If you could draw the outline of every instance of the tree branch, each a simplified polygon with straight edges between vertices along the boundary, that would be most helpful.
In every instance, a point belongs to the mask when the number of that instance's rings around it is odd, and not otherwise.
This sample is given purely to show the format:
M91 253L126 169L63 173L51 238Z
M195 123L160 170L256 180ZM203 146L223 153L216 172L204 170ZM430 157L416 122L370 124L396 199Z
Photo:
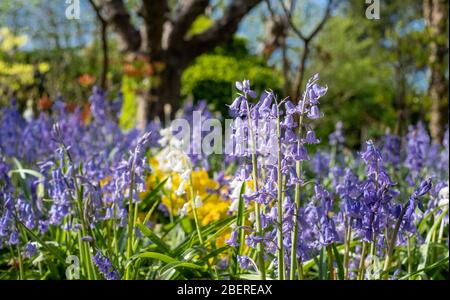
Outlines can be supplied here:
M186 46L189 48L188 59L192 59L203 53L213 50L217 46L230 40L237 29L240 21L249 11L263 0L233 0L228 6L225 11L223 17L216 21L212 27L201 33L193 36L186 40Z
M190 28L192 24L199 15L203 14L205 10L209 4L209 0L183 0L185 1L180 1L177 7L175 16L171 22L171 30L170 34L168 38L167 47L170 48L182 44L183 39L186 34Z
M313 31L307 36L302 32L300 28L295 25L292 18L292 13L290 9L289 11L284 3L284 1L280 1L283 10L286 18L291 28L298 37L304 41L307 42L313 39L321 30L330 16L333 4L333 0L328 0L324 16L322 18ZM291 2L291 7L293 7L293 5Z
M163 50L162 47L162 38L164 30L164 24L167 19L167 15L169 11L167 0L142 0L142 7L140 11L140 16L144 19L145 25L145 40L144 42L149 44L144 46L144 49L150 50L149 56L154 59L158 59L161 55Z
M280 1L280 2L286 18L289 25L294 32L300 39L305 40L305 37L300 28L297 27L294 23L292 19L292 10L288 10L286 6L285 5L283 0ZM293 5L290 6L293 7Z
M322 19L318 24L316 27L310 34L307 38L309 40L313 39L322 29L326 22L330 16L333 2L333 0L329 0L327 4L325 13Z
M103 24L107 23L107 22L104 17L103 17L101 13L101 9L95 2L95 0L89 0L89 2L94 10L99 21Z
M102 65L102 69L101 73L100 84L103 89L107 89L106 88L107 75L109 67L109 62L107 36L107 28L108 24L104 17L102 15L100 7L95 3L95 0L89 0L89 1L95 12L100 23L101 29L101 33L102 55L102 59L103 57Z
M126 51L135 52L139 51L141 44L141 37L139 32L134 26L131 22L130 16L122 0L102 0L101 8L105 9L106 14L104 19L106 20L108 24L111 24L113 29L118 35L120 39L121 45L122 50Z

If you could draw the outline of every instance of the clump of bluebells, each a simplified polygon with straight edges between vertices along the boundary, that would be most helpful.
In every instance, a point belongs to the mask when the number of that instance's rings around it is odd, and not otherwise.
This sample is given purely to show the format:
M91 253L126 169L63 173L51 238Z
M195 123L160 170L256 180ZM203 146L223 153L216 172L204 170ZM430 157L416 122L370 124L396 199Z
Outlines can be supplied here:
M303 266L306 262L316 260L322 255L327 256L328 273L324 278L335 279L337 275L336 263L339 255L343 269L343 278L383 278L391 271L394 248L405 245L409 249L424 242L423 232L419 226L426 216L426 207L434 205L432 200L422 201L429 193L435 182L440 190L448 185L448 173L439 165L448 159L448 137L443 140L444 148L432 143L422 123L411 128L403 143L401 137L388 133L379 145L369 139L358 156L350 157L344 153L345 141L342 122L337 122L335 131L329 135L330 151L319 149L313 156L308 153L308 145L321 143L312 130L322 116L319 110L319 99L325 94L327 89L319 85L317 75L309 80L302 98L295 103L288 98L279 100L272 91L264 91L257 102L252 102L258 95L251 89L249 81L235 83L239 94L230 106L230 112L234 119L233 126L234 154L240 161L232 186L233 190L231 211L237 211L239 201L243 201L244 207L251 211L249 219L251 226L236 224L227 243L232 247L238 248L237 260L242 268L258 272L263 279L273 275L281 279L305 278ZM446 226L448 211L443 214L442 228ZM354 241L358 242L360 252L356 253ZM342 245L342 253L336 253L337 245ZM313 176L308 178L306 171L312 171Z
M324 116L319 109L328 90L315 74L307 83L300 99L281 98L269 89L257 94L247 80L236 83L237 96L229 106L232 122L225 132L231 132L229 149L219 158L192 151L201 144L206 132L197 127L216 116L208 110L207 102L188 103L175 115L191 126L192 134L189 149L182 149L180 140L173 138L177 132L155 120L142 131L137 129L123 130L118 124L122 99L120 94L110 101L105 92L95 87L89 101L89 114L79 108L71 111L62 97L58 97L50 110L33 117L23 117L14 101L0 112L0 267L10 270L0 277L26 279L43 278L60 279L67 275L61 270L68 266L65 258L77 256L81 279L182 279L199 278L232 279L256 277L263 279L371 279L441 278L447 275L439 271L448 265L448 211L449 185L448 158L449 154L448 129L441 144L432 142L423 122L410 126L407 135L402 137L389 132L379 140L368 140L358 152L347 149L343 122L337 122L326 143L315 132ZM229 202L228 217L202 227L197 207L208 205L209 194L218 193ZM196 170L206 170L221 188L205 186L208 195L202 198L194 193L192 178ZM181 210L177 216L168 215L160 203L174 201L164 188L174 185ZM162 169L178 174L179 183L163 177ZM160 177L148 184L150 175ZM195 220L186 217L191 209Z

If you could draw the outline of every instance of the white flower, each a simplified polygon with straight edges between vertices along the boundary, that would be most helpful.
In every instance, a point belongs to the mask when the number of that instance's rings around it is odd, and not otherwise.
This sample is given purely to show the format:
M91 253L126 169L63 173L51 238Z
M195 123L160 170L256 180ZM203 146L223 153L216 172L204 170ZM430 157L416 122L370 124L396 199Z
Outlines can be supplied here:
M181 217L186 216L188 211L189 204L187 201L180 210L179 208L178 215Z
M171 163L169 159L168 160L168 155L170 151L170 149L168 148L164 148L156 157L156 158L158 162L158 166L160 170L164 172L168 172L171 171Z
M189 180L191 174L191 170L189 169L188 169L184 171L185 172L180 175L180 176L182 179L183 180Z
M194 200L195 207L198 208L202 207L203 205L203 203L200 196L197 195Z
M171 190L172 188L173 183L172 181L172 177L169 177L165 185L165 187L167 190Z
M242 183L242 181L235 178L230 184L230 188L232 188L233 189L231 194L230 197L230 198L235 199L239 199L241 189L243 181Z
M173 147L177 149L182 149L183 143L183 141L178 139L174 137L170 140L170 146Z
M443 207L448 206L449 204L449 188L448 186L443 188L439 191L439 202L438 206Z
M183 179L180 183L179 187L178 188L175 192L176 195L179 196L183 195L185 193L186 181L184 180Z
M170 127L159 130L159 133L161 137L158 141L159 144L163 147L164 147L170 144L170 142L173 137L172 132L172 128Z
M237 197L236 199L234 199L229 207L229 211L232 212L234 212L238 210L239 200Z

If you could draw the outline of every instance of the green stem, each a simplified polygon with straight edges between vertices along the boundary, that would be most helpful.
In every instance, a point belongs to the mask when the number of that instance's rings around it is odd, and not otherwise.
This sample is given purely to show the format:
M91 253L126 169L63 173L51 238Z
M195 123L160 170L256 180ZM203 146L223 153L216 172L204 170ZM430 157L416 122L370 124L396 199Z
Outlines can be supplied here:
M19 245L17 244L18 259L19 269L19 280L24 280L25 278L24 274L23 265L20 249Z
M78 199L77 204L79 217L81 221L81 230L79 233L79 238L80 254L83 258L84 263L86 271L86 275L87 275L89 280L95 279L95 275L93 263L91 259L90 251L90 247L82 241L82 237L87 235L87 227L86 223L84 219L84 214L82 204L83 190L79 189L77 184L75 182L75 187L78 192Z
M302 161L298 160L296 163L296 174L298 178L298 181L295 186L295 196L294 219L294 225L292 233L291 244L290 270L290 274L289 276L290 280L295 280L296 266L302 263L297 261L297 256L296 258L297 250L298 228L298 218L300 210L301 202L301 191ZM306 100L306 93L305 93L302 100L302 105L299 119L298 130L298 142L297 147L301 146L302 129L304 113L305 106ZM298 278L302 278L305 276L299 272L303 272L303 268L299 269Z
M332 248L332 244L331 244L326 247L327 255L327 261L329 273L329 280L335 280L334 272L333 261L334 260L333 255Z
M298 276L299 280L304 280L303 264L300 258L297 262L297 264Z
M363 245L362 249L360 262L359 267L358 276L358 280L364 280L365 266L365 259L368 248L368 244L367 242L363 242Z
M440 227L438 237L438 244L441 244L443 239L445 228L445 224L444 219L442 219L440 225Z
M92 261L90 258L90 254L85 244L82 240L83 232L79 232L78 235L79 244L80 252L80 257L82 264L84 267L85 271L84 275L87 276L88 280L91 280L95 279L94 274L93 266L92 265Z
M196 229L198 234L199 240L200 245L203 246L204 244L204 242L202 236L199 222L196 205L195 202L195 196L194 192L193 187L192 175L191 174L189 187L190 191L190 196L191 204L193 212Z
M113 244L115 255L115 262L118 267L119 263L119 253L118 230L116 220L116 208L114 204L113 205L113 217L111 221L112 221L113 235Z
M111 232L112 222L111 220L107 220L106 223L106 227L107 245L109 254L112 259L114 257L114 253L112 247L113 241L111 237Z
M139 203L135 203L134 206L134 214L133 221L133 225L134 227L137 223L139 208ZM139 243L139 238L133 236L133 242L132 253L136 253L135 252Z
M352 218L348 219L348 215L347 217L347 229L346 231L344 243L345 243L344 248L344 278L347 280L349 277L349 258L350 248L350 244L352 233Z
M393 252L395 247L396 241L400 227L402 221L407 209L409 203L405 203L401 211L396 223L389 242L388 245L388 249L386 255L383 271L384 275L383 274L383 279L388 279L389 271L392 259Z
M252 168L253 186L254 184L255 193L259 191L258 183L257 170L257 161L256 154L255 139L251 121L250 108L247 101L248 120L251 148ZM258 260L258 267L262 281L266 279L265 269L264 250L264 245L262 240L261 242L257 244ZM263 234L261 222L261 208L259 203L255 200L255 218L257 234L259 237L263 238Z
M283 237L283 229L282 225L283 221L283 186L282 169L281 171L282 166L281 161L282 157L281 152L281 133L279 113L278 111L277 125L278 145L278 154L277 177L278 184L277 191L277 226L278 248L278 280L285 280L284 256Z
M66 250L69 254L69 256L72 252L71 239L71 228L69 227L66 234L66 240L67 248ZM67 223L65 224L69 223L70 225L71 221L70 221L71 219L69 215Z
M132 169L130 191L128 207L128 222L127 226L128 230L127 242L126 259L130 259L132 255L132 251L134 235L134 231L133 227L134 227L133 221L134 217L133 210L133 197L134 177L134 166ZM130 264L126 269L125 276L125 280L129 280L131 279L131 275Z
M413 263L412 248L412 238L410 237L408 237L408 243L407 247L408 257L408 272L410 275L413 271Z

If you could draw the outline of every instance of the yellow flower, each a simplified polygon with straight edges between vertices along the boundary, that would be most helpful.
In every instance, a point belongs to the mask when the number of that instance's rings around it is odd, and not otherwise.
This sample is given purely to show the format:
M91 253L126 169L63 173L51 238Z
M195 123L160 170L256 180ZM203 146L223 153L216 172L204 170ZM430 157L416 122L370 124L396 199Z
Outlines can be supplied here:
M219 183L210 177L207 171L201 168L200 170L192 171L192 185L195 194L199 196L203 203L203 205L197 209L198 214L201 225L204 226L221 219L227 216L227 213L230 202L222 198L216 193L211 193L219 188ZM176 191L182 180L179 174L174 172L164 172L159 168L159 164L156 158L149 159L152 172L147 181L147 186L154 187L163 179L169 177L168 181L163 188L162 202L168 209L171 214L177 215L188 199L185 195L189 195L190 183L189 183L184 186L185 194L178 196ZM193 218L191 209L188 209L188 217Z

